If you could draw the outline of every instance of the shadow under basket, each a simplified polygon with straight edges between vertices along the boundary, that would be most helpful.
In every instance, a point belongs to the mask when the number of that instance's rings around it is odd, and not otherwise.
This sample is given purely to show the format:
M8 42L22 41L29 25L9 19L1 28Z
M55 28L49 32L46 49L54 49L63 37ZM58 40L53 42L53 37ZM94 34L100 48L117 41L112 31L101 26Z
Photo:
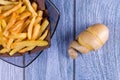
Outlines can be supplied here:
M17 54L11 57L10 56L6 54L7 55L0 55L0 59L10 64L14 65L18 67L24 68L28 66L41 54L43 50L51 46L50 45L50 44L48 46L44 47L38 47L31 51L27 52L23 54L21 54L17 53ZM50 22L50 24L48 28L49 29L49 33L47 38L45 39L49 41L49 44L50 42L50 41L56 29L59 19L60 15L59 11L51 1L47 0L45 0L45 4L49 14L48 17L48 18ZM41 0L35 0L39 2Z

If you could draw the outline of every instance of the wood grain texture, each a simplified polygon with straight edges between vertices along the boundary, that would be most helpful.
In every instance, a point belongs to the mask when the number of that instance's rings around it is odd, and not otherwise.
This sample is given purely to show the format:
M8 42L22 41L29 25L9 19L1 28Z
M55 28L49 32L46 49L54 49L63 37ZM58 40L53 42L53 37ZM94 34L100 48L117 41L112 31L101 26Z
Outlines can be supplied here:
M39 57L37 60L36 60L29 66L25 69L25 80L71 80L73 79L72 75L73 77L73 60L69 58L67 51L70 40L71 42L73 38L73 0L69 1L70 0L51 0L56 6L60 11L60 20L56 31L52 39L51 43L51 47L43 52Z
M23 80L23 69L21 68L16 67L1 60L0 61L0 80Z
M82 31L84 30L89 26L95 23L102 23L109 27L110 33L109 39L108 41L102 48L97 51L93 51L88 54L80 54L76 61L76 80L120 80L120 45L119 46L120 42L120 22L120 4L119 6L120 1L119 0L113 1L115 0L80 0L76 0L76 16L80 18L76 18L76 36Z

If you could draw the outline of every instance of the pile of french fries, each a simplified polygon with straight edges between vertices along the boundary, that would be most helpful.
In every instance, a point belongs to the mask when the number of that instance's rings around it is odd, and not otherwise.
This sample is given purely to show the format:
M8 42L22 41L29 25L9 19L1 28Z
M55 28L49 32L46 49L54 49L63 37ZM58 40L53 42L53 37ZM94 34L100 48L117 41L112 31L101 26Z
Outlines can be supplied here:
M47 18L43 18L43 11L38 9L38 6L36 2L29 3L31 2L28 0L0 0L0 46L2 46L2 49L0 51L1 54L9 53L10 57L11 56L18 52L21 53L23 53L31 50L38 46L46 46L48 45L48 41L45 40L48 34L48 30L46 29L49 24L49 20L48 22Z

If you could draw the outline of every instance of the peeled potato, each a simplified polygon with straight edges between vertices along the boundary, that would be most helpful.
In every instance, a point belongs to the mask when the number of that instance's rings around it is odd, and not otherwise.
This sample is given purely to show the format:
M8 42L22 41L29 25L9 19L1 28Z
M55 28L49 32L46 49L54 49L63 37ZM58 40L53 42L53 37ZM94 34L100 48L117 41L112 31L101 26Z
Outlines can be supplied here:
M108 27L102 24L95 24L91 26L87 29L79 34L77 38L77 41L73 41L70 45L69 48L72 48L76 51L78 51L82 53L88 53L93 50L97 50L103 46L106 42L108 40L109 34L109 29L107 28ZM68 49L70 55L71 55L71 53ZM75 51L72 51L72 54L74 54L74 53L73 52ZM72 57L74 55L71 56ZM76 52L75 54L76 55Z

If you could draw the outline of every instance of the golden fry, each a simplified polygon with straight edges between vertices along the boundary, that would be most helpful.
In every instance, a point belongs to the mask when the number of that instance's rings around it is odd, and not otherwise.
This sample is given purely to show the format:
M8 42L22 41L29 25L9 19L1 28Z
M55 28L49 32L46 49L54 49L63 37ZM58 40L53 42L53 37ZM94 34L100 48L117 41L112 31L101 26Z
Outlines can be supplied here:
M0 19L1 19L9 15L21 7L22 3L23 2L19 2L18 4L11 9L0 15Z
M4 48L0 50L0 53L4 53L2 54L9 52L10 50L6 48Z
M17 14L16 13L12 13L12 15L8 23L8 24L5 29L3 33L5 36L8 36L9 32L8 34L8 30L11 26L12 27L13 24L15 23Z
M30 16L32 14L28 11L24 11L26 12L23 12L20 16L18 20L22 20Z
M0 42L4 48L5 46L6 48L6 43L4 42L6 42L5 38L1 32L0 33Z
M44 32L44 31L47 27L49 23L50 22L46 19L45 19L42 24L41 27L42 32Z
M2 32L2 26L0 21L0 32Z
M48 34L48 30L46 30L43 35L38 39L40 40L44 40L47 36Z
M0 5L8 5L13 4L17 4L18 2L7 1L5 0L1 0L0 3Z
M23 25L20 32L27 32L27 27L29 26L30 22L30 20L28 18Z
M42 17L38 16L37 15L34 25L39 24L41 24Z
M34 27L33 32L32 39L35 40L41 35L40 24L36 24Z
M18 14L19 12L19 14L24 12L26 8L26 6L23 6L16 11Z
M3 30L6 28L7 24L5 20L6 19L2 19L1 21L1 25Z
M28 27L28 39L31 39L32 38L32 34L33 26L35 22L35 18L37 17L34 16L31 21Z
M37 12L38 16L42 17L43 15L43 11L39 10Z
M30 0L23 0L23 1L26 5L28 8L28 9L32 14L32 16L37 16L37 14L33 8L30 2L28 1Z
M24 40L25 39L17 39L13 42L17 43L15 42L20 42ZM10 47L13 48L13 47L14 46Z
M4 6L0 6L0 10L2 11L6 11L13 8L15 5L6 5Z
M9 38L18 39L25 39L27 37L27 33L16 33L18 34L14 33L13 34L9 36Z
M20 32L21 29L24 22L24 20L20 20L22 21L15 22L17 23L13 25L14 26L10 28L9 30L12 34L12 32L16 33Z
M38 3L34 2L32 4L33 9L36 11L37 11L37 4Z
M14 39L12 38L10 38L7 43L7 48L9 51L12 43L13 43Z
M47 41L43 41L39 40L40 41L25 41L13 43L12 46L13 50L12 51L11 50L9 54L12 55L24 48L30 46L47 46L48 44L48 42Z
M26 52L35 48L35 46L31 46L24 48L18 52L22 53Z

